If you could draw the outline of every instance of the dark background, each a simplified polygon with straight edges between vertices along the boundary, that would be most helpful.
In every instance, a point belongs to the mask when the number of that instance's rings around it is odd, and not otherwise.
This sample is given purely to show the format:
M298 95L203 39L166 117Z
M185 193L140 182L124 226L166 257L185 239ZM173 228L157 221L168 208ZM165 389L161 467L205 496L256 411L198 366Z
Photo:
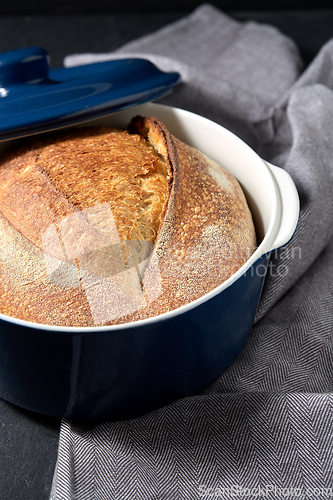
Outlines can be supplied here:
M106 0L101 0L95 1L89 0L61 0L49 2L46 0L35 0L31 1L21 0L1 1L0 11L0 15L41 14L85 14L144 12L170 12L189 11L203 3L198 0L169 0L165 2L154 0L143 0L139 1L131 0L124 1ZM296 0L261 0L253 1L218 0L209 2L224 11L247 10L288 10L292 9L301 10L305 8L312 9L326 8L329 4L327 1L321 0L303 3Z
M199 3L186 0L172 0L162 5L160 11L156 10L156 1L147 0L139 5L143 11L136 11L138 4L130 1L113 3L105 0L85 2L76 0L72 0L43 5L39 0L33 3L14 0L0 3L0 52L36 45L46 48L51 56L51 68L62 66L64 56L72 53L95 52L106 52L114 50L128 41L151 32L192 12ZM316 7L299 8L291 1L288 8L282 8L285 2L258 2L253 4L235 3L222 0L214 3L222 10L238 20L252 20L273 25L296 42L306 65L313 59L323 44L333 36L333 9L319 8L325 3L319 0ZM125 6L128 10L124 13L117 10ZM149 10L148 5L153 5L155 9ZM266 9L259 9L263 4ZM281 3L280 9L275 5ZM72 13L61 14L62 11ZM93 6L97 9L92 11Z
M170 0L164 3L148 0L138 2L130 1L60 0L56 2L12 0L0 1L0 52L36 45L43 47L51 54L51 67L61 66L64 57L68 54L86 52L106 52L111 51L131 40L154 31L192 12L202 1ZM56 460L60 423L58 419L40 416L14 406L0 399L0 500L48 500ZM275 1L239 2L222 0L218 2L209 2L240 21L250 20L273 25L296 42L301 52L305 66L311 62L325 42L333 37L333 9L328 9L326 1L319 1L300 7L299 1Z

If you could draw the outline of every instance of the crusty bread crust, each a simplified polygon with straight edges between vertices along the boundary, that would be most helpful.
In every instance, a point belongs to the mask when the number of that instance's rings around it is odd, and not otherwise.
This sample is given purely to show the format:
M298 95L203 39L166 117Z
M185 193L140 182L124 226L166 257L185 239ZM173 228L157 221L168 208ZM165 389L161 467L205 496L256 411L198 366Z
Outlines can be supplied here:
M245 263L256 247L256 237L251 215L243 192L235 178L201 153L172 136L161 122L154 118L135 117L125 132L99 127L90 127L44 135L36 141L23 144L20 150L7 154L0 164L0 312L18 318L40 323L64 326L92 326L124 323L158 315L195 300L221 284Z

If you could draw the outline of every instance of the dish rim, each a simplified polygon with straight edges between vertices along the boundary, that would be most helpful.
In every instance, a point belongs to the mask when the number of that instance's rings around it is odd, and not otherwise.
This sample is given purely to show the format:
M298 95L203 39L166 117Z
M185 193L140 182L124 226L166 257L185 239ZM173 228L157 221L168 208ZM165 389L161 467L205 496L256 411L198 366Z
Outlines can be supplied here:
M241 146L267 174L271 184L269 187L271 196L271 214L269 224L265 234L262 240L252 255L247 260L232 276L209 292L189 303L172 310L153 317L126 323L112 325L83 327L73 326L61 326L27 321L0 313L0 321L2 321L24 327L67 334L80 334L116 332L124 330L143 327L147 325L152 325L161 321L166 321L174 317L182 315L208 301L228 288L251 268L255 262L265 255L270 253L275 250L274 245L274 241L279 231L282 218L281 196L280 189L270 165L266 162L247 144L235 134L221 125L209 119L192 112L176 107L153 103L146 103L130 110L121 111L115 115L131 111L133 112L133 116L139 112L141 108L150 107L154 110L159 111L169 111L187 117L191 120L198 120L210 127L217 127L230 141L234 141L236 145ZM105 121L110 115L98 119L80 123L82 125L96 121ZM272 166L274 168L280 168Z

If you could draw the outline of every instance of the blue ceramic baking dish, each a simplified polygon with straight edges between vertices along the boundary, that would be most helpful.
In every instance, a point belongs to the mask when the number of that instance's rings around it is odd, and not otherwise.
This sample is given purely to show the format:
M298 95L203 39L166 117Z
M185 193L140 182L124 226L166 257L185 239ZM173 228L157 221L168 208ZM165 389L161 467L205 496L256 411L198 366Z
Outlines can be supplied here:
M299 200L293 180L285 171L264 161L246 144L228 130L202 117L183 110L151 103L139 104L150 99L146 96L143 100L118 108L95 113L98 118L88 121L91 117L90 112L80 121L124 128L132 117L138 114L158 117L176 137L200 150L232 173L240 182L247 197L254 220L259 243L257 249L243 267L224 283L201 298L174 311L149 319L115 326L83 328L63 327L35 324L0 315L0 397L24 408L48 415L76 419L121 419L135 417L184 397L196 394L203 390L225 371L241 351L251 330L267 269L271 252L287 243L292 236L296 227L299 213ZM33 133L41 130L43 121L37 123L34 118L32 124L27 121L22 130ZM21 135L19 121L12 128L12 138ZM50 120L46 128L58 127L57 121ZM163 89L162 93L175 84L177 78ZM65 116L59 122L63 126L69 124ZM4 138L8 131L3 131Z

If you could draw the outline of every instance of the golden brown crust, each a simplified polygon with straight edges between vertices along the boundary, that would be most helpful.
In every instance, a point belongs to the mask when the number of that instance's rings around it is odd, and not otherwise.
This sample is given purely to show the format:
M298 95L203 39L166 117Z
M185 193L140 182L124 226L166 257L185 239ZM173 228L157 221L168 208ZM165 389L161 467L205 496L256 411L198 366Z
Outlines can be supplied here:
M171 135L158 120L149 118L144 119L136 118L136 124L132 129L140 132L149 130L146 134L160 153L168 156L173 173L173 179L170 198L154 251L154 256L158 265L158 273L154 270L152 281L158 281L158 299L150 301L147 297L148 305L130 318L138 319L154 316L173 309L197 299L221 284L243 265L256 248L256 238L251 214L244 195L237 181L233 176L195 149L183 143Z
M228 279L250 256L256 245L253 223L244 195L236 180L227 172L199 152L172 136L161 122L154 118L135 117L129 127L129 133L98 127L46 135L39 141L23 146L20 151L6 156L0 165L0 232L2 240L0 251L0 311L7 315L41 323L72 326L87 326L124 323L158 315L195 300Z

